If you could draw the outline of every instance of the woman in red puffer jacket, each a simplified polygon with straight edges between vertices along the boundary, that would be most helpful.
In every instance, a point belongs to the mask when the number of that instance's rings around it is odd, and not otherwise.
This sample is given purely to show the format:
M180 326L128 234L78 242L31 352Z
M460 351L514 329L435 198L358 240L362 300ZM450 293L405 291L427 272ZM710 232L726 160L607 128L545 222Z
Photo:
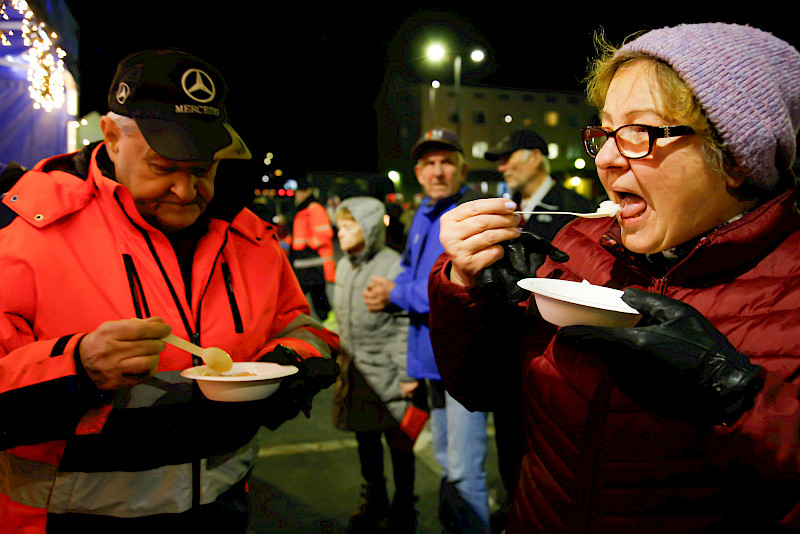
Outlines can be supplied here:
M790 162L794 160L800 117L800 54L786 43L754 28L724 24L696 24L649 32L598 62L589 92L600 110L602 126L584 129L586 146L610 199L622 208L616 218L573 220L551 243L518 232L514 208L501 199L480 200L460 206L443 217L441 238L446 250L430 274L431 334L439 370L450 393L471 409L489 411L511 381L509 362L521 376L526 444L508 527L508 532L700 532L735 527L739 530L766 532L781 528L800 529L795 507L800 503L800 406L797 383L800 372L800 234ZM520 298L514 282L533 275L625 289L624 300L644 316L634 328L575 326L559 329L541 319L533 300Z

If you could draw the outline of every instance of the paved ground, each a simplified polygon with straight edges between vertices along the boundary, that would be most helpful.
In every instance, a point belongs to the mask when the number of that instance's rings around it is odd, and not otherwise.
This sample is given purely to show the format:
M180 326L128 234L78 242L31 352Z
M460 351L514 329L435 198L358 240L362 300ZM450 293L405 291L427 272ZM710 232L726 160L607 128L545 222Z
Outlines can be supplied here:
M350 515L357 510L360 503L361 478L353 434L333 429L330 420L331 390L325 390L315 400L310 420L303 416L284 424L276 432L263 431L260 456L255 469L251 487L253 513L249 532L253 534L274 533L325 534L342 532ZM440 478L439 468L433 457L429 431L425 429L414 448L417 456L415 492L420 498L417 509L420 513L418 534L441 533L437 518L438 492ZM487 466L492 504L503 498L503 490L497 470L497 461L494 440L490 439L490 448ZM389 489L392 494L391 465L387 452L385 462ZM493 435L490 416L489 432Z

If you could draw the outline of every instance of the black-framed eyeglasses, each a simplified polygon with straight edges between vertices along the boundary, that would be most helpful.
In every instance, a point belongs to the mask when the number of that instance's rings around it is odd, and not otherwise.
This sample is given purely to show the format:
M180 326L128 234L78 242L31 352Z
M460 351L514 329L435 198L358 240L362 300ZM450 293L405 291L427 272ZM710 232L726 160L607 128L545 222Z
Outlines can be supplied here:
M643 158L650 154L657 139L675 137L696 134L692 127L686 126L668 126L660 127L636 124L622 125L613 131L597 126L586 127L581 129L584 144L586 151L592 158L596 157L609 138L614 138L619 152L628 159L638 159Z

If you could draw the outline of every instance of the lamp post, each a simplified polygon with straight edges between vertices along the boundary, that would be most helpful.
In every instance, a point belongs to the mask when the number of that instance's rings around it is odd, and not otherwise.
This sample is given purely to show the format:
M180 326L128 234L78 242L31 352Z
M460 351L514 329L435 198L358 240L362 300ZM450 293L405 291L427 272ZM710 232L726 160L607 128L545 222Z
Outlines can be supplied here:
M462 58L460 53L457 52L453 54L454 89L456 93L457 104L456 111L457 116L456 127L456 133L460 139L461 133L462 111L462 93L461 88L462 66ZM444 45L440 43L434 43L428 46L426 53L426 57L433 62L438 62L448 58L448 52ZM479 63L485 60L485 51L475 48L470 53L470 58L474 63Z

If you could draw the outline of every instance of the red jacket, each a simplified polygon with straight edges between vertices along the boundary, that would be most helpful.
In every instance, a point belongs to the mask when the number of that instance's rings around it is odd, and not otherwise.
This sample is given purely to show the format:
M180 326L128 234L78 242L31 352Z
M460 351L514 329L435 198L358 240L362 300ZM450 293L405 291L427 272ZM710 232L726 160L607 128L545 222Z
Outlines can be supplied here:
M338 337L309 319L306 301L271 227L245 208L230 221L213 217L194 254L190 299L186 292L177 257L166 237L142 219L127 188L102 174L97 164L105 149L102 144L93 150L85 177L65 172L75 154L42 161L3 196L0 206L0 397L0 533L43 532L47 514L79 513L123 517L182 513L194 505L210 503L244 477L254 461L253 439L259 423L231 405L226 417L213 417L213 409L179 372L195 364L189 354L169 345L161 355L157 375L146 384L113 392L87 391L79 381L76 348L81 336L105 321L148 316L161 316L177 336L225 349L235 361L253 361L279 344L295 349L302 357L329 356L338 345Z
M718 427L706 432L650 414L616 388L602 361L590 354L553 342L555 328L531 316L516 315L514 322L470 298L469 292L446 281L447 259L442 256L430 275L431 331L441 376L451 394L471 409L489 410L507 378L492 370L504 367L497 356L498 328L509 338L522 336L521 366L526 435L525 453L508 532L697 532L712 527L732 526L735 531L768 532L779 524L799 528L794 508L800 501L800 407L797 387L800 362L800 222L792 194L786 194L700 239L688 256L663 274L656 274L649 262L621 248L618 225L612 220L578 220L566 226L553 243L571 256L565 265L547 261L537 275L583 281L618 288L637 285L694 305L742 352L764 368L765 386L754 405L732 428Z

